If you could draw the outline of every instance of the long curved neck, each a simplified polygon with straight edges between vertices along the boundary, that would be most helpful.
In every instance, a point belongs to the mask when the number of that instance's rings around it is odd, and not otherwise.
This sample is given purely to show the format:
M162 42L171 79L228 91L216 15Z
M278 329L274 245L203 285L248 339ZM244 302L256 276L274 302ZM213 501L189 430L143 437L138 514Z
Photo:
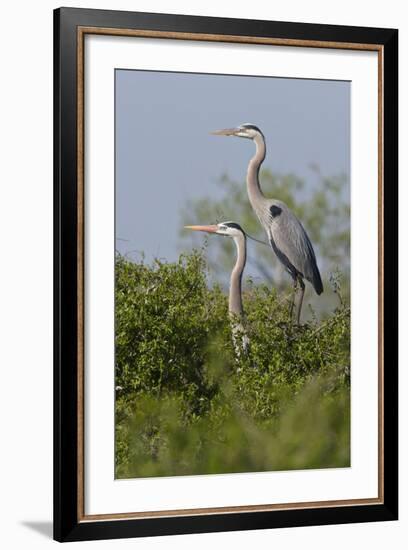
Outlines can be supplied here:
M246 262L246 240L244 234L238 237L234 237L234 241L237 249L237 257L236 262L231 274L229 300L229 312L231 316L236 316L243 317L242 292L242 276Z
M253 208L256 210L262 203L265 198L259 184L259 170L262 163L265 158L266 152L266 148L265 141L262 135L258 134L254 139L256 150L255 154L249 163L247 173L247 188L249 199Z

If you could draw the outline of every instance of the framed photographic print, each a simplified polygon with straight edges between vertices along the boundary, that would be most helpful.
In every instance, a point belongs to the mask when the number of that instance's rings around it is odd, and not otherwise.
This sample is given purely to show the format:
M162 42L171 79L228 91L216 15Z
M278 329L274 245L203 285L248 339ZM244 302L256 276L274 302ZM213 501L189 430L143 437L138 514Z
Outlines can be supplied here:
M397 519L397 30L62 8L54 14L55 212L54 538L63 541L207 532Z

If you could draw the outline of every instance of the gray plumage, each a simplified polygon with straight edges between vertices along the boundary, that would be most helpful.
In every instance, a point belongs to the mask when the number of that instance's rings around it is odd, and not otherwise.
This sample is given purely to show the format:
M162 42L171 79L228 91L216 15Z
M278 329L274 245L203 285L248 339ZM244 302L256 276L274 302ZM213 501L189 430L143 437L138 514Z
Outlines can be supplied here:
M306 232L301 223L284 202L277 200L269 199L265 199L265 208L257 211L258 216L268 236L269 241L278 258L292 277L294 279L299 276L309 281L319 296L323 291L323 287L312 244ZM276 207L281 211L274 215L270 212L272 207Z
M236 128L218 131L214 134L248 138L254 140L256 147L256 152L249 162L247 173L247 191L251 205L266 233L272 248L278 258L294 281L295 295L300 284L300 294L297 306L297 321L299 324L304 291L304 278L312 284L317 294L321 294L324 290L312 244L302 224L284 202L274 199L269 199L264 196L259 183L259 171L266 154L266 148L264 136L259 128L252 124L244 124Z
M232 337L235 350L238 358L242 351L246 351L249 344L249 340L246 334L244 324L244 310L242 300L242 278L246 263L246 234L239 224L231 221L229 222L222 222L215 225L202 225L186 226L184 227L196 231L202 231L232 238L236 247L236 260L230 276L230 283L228 307L232 325Z

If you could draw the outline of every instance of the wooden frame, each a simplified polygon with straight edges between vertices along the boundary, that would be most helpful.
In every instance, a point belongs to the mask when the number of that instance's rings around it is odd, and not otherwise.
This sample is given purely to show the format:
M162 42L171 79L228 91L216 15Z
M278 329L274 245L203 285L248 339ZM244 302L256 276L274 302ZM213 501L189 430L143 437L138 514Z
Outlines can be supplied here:
M54 94L55 140L54 144L55 216L55 299L54 444L54 537L60 541L250 529L288 526L397 519L397 184L397 30L258 21L60 8L54 15ZM378 179L379 189L379 319L379 495L375 499L248 506L93 516L85 515L84 500L84 410L84 340L83 336L84 280L84 197L83 51L84 37L88 34L99 34L192 40L367 50L378 51L379 73L378 89L379 99Z

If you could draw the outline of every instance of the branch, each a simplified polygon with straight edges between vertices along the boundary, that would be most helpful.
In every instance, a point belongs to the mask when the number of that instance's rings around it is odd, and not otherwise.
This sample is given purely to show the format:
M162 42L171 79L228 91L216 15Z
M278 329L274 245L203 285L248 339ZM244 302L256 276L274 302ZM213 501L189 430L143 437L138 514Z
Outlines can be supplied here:
M317 334L326 327L331 325L332 323L338 319L350 314L350 307L346 307L342 312L337 315L333 317L332 317L323 323L309 335L312 337Z

